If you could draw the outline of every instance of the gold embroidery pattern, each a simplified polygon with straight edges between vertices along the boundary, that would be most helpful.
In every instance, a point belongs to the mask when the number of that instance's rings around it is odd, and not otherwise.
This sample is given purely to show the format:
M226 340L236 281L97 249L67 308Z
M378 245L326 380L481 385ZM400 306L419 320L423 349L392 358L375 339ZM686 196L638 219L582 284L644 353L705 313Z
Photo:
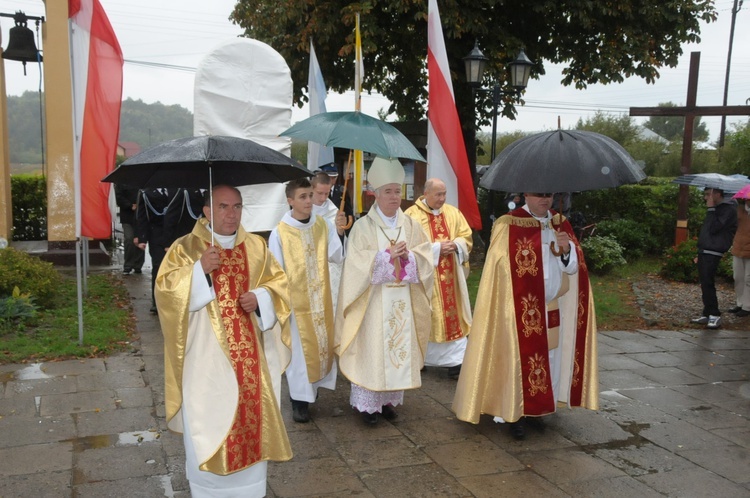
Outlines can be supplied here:
M580 291L578 297L577 320L577 330L584 326L584 322L585 308L584 303L585 299L585 295L583 291Z
M238 298L246 291L248 276L243 245L230 250L221 250L220 265L214 280L223 323L227 334L228 348L237 379L239 394L238 405L234 420L225 442L227 453L227 466L230 471L241 470L256 462L260 458L262 417L260 398L260 369L256 339L252 323L247 313L239 306Z
M405 313L407 308L405 301L401 300L393 301L391 312L388 318L387 325L389 330L386 333L386 339L388 355L392 365L398 369L403 365L408 356L408 352L405 345L406 337L404 330L406 326L406 320Z
M318 359L321 372L325 372L327 368L329 351L328 336L326 325L325 304L324 291L328 288L322 284L321 276L318 271L318 264L316 247L312 228L300 231L302 242L304 246L305 264L307 275L306 283L312 321L318 345Z
M530 295L521 298L522 310L521 320L523 324L523 333L526 338L530 337L532 333L542 334L543 330L542 316L540 303L538 297L528 294Z
M532 241L525 237L516 241L516 250L515 259L517 266L516 272L519 278L528 273L532 276L536 276L538 272L537 261L537 255L534 249Z
M580 357L580 352L576 351L574 362L574 365L572 377L572 387L577 387L580 382L580 365L579 361Z
M547 372L545 368L545 363L544 358L537 353L528 359L529 367L529 372L528 379L530 387L529 388L529 395L533 397L538 393L547 394Z

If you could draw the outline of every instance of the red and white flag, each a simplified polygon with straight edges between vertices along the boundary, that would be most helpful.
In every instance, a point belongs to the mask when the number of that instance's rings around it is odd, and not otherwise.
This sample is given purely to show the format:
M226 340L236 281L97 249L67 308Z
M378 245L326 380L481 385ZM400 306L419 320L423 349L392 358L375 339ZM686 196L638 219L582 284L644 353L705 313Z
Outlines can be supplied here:
M123 55L114 31L99 0L68 0L70 30L71 34L70 45L72 63L73 97L75 137L74 161L76 185L76 236L102 239L111 237L112 220L108 200L112 184L99 181L114 169L117 148L123 80Z
M447 187L447 202L457 206L473 229L481 229L481 220L460 122L457 113L442 29L436 0L429 0L428 15L428 75L429 81L427 163L427 178L439 178L444 181Z

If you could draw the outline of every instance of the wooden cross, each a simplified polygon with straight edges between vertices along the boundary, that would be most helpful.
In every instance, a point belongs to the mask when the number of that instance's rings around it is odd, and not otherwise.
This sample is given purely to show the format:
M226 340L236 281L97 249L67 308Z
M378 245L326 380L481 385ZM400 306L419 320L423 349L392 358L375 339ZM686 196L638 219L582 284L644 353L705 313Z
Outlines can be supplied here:
M686 107L630 107L630 116L684 116L685 119L680 174L690 174L692 159L693 127L696 116L727 116L750 115L750 106L696 106L696 99L700 58L700 51L691 53ZM681 184L678 196L678 206L675 239L675 246L687 239L688 235L687 226L688 198L689 186Z

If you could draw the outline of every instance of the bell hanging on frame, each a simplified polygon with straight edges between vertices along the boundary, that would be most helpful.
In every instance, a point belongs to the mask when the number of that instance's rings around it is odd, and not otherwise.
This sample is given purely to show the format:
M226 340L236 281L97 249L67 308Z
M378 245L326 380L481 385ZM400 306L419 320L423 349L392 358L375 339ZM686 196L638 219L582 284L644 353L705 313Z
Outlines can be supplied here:
M9 32L9 41L7 49L3 52L2 57L5 59L19 61L23 63L24 67L24 75L26 75L26 62L41 62L43 58L36 46L33 31L27 27L27 18L25 14L18 11L14 17L15 25Z

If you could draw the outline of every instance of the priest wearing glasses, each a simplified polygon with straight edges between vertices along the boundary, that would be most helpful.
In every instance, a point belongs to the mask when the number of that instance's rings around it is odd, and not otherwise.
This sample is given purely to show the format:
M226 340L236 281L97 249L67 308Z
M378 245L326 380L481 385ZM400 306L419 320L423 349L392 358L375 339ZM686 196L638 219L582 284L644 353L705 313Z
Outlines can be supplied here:
M593 298L583 253L566 218L552 209L553 193L525 193L526 204L499 218L494 224L476 302L470 336L452 408L459 419L478 424L481 413L491 415L496 422L508 422L513 438L524 439L527 423L539 425L543 416L552 414L560 407L598 408L598 392L596 326Z

